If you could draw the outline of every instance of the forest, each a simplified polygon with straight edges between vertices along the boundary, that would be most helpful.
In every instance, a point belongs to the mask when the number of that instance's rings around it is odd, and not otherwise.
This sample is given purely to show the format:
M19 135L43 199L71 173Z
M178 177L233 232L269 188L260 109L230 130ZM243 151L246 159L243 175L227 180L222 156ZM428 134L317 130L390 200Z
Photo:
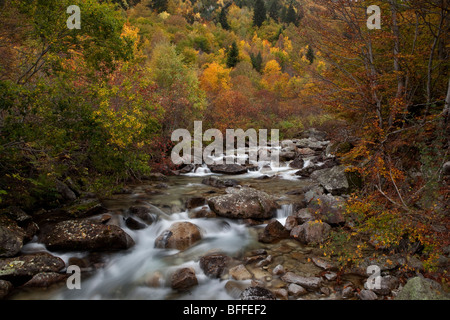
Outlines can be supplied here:
M325 133L347 174L357 178L358 184L345 199L344 216L351 217L352 224L333 228L320 247L325 257L332 257L342 270L351 268L361 261L369 247L379 251L402 251L415 256L423 267L420 272L442 284L448 283L450 207L450 76L450 10L447 0L368 0L364 1L290 0L3 0L0 5L0 220L17 207L32 216L41 210L50 211L71 203L64 191L69 187L76 195L93 194L100 198L107 198L156 174L176 178L182 167L171 162L172 132L180 127L194 131L194 121L202 121L203 129L215 128L224 133L226 129L279 129L280 142L302 138L302 133L313 128ZM380 7L380 28L369 29L367 8L372 5ZM70 28L70 5L80 7L80 28ZM0 221L0 245L4 236Z

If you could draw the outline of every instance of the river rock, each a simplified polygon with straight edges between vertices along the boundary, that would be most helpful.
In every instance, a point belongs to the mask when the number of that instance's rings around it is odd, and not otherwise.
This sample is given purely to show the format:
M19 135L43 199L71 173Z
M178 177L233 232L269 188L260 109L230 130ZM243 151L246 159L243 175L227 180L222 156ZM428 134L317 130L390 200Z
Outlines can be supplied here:
M234 187L240 184L239 183L237 180L231 179L219 179L218 177L214 176L211 176L204 178L201 183L207 185L212 186L217 188L221 188Z
M288 165L292 168L297 169L302 169L304 166L304 161L302 157L297 157Z
M287 161L294 160L295 156L296 155L294 151L281 151L279 154L279 160L282 161Z
M13 286L11 282L4 280L0 280L0 300L1 300L8 296L9 293L13 290Z
M310 176L313 179L317 180L325 189L325 190L334 195L339 195L349 191L349 185L345 171L346 168L343 166L334 166L336 167L322 169L314 171Z
M234 175L239 174L243 174L248 172L248 170L246 167L239 164L221 164L217 165L210 165L209 168L211 172L218 173Z
M334 272L326 272L323 276L326 280L331 281L332 281L336 280L338 275Z
M157 219L157 215L155 212L155 210L147 206L143 205L136 205L130 207L129 210L130 215L131 215L138 218L144 222L148 225L149 225L156 221Z
M307 290L301 286L297 284L293 283L290 283L288 287L288 291L289 295L296 297L298 297L307 293Z
M450 300L450 294L444 292L441 285L437 282L431 279L424 278L423 276L419 276L412 278L410 278L402 289L397 295L395 299L398 300Z
M330 143L327 141L322 141L318 140L315 138L304 138L296 141L296 146L299 148L307 148L311 149L315 151L321 151L326 148L326 146Z
M286 148L292 150L296 149L295 148L295 144L293 140L286 139L288 140L282 140L280 143L281 148Z
M369 290L363 289L365 290L361 290L357 295L358 296L360 300L377 300L378 298L377 294L371 290Z
M278 220L271 220L266 226L263 231L263 232L259 234L258 240L261 242L266 243L271 243L278 240L284 239L289 237L290 233Z
M283 300L288 300L288 297L289 295L287 290L283 288L278 288L280 289L274 289L273 292L278 299Z
M195 208L201 206L202 206L206 203L206 199L203 197L190 197L186 202L186 208L189 209Z
M171 279L171 285L172 289L176 290L183 291L187 290L194 286L198 285L198 281L195 272L193 268L182 268L177 270L172 274Z
M333 226L337 225L341 225L345 223L344 210L345 212L345 199L339 196L334 196L330 194L322 194L317 197L310 200L308 204L308 208L318 211L322 220Z
M278 206L272 197L270 197L267 193L251 188L244 187L240 189L236 188L227 188L227 194L210 198L208 202L209 207L218 215L223 217L235 219L267 219L273 217Z
M87 219L70 220L48 225L42 228L38 238L40 242L44 243L49 250L88 251L106 251L127 249L134 245L133 239L119 227L114 225L105 225L96 221Z
M254 286L256 287L249 287L242 292L240 298L242 300L276 300L276 298L274 294L269 290L265 288L258 286Z
M241 294L245 289L249 287L249 284L246 284L240 281L238 281L230 280L226 282L225 287L226 292L234 299L239 299Z
M73 190L72 190L64 183L58 180L56 180L55 184L55 188L56 190L59 194L63 203L67 202L71 202L77 199L77 197Z
M295 217L300 225L306 222L315 220L317 218L314 213L314 210L310 208L303 208L296 212Z
M279 264L273 269L272 273L275 275L282 275L286 272L284 266L280 264Z
M231 260L231 258L224 254L218 253L214 253L200 257L200 267L207 276L211 278L220 278L224 272L228 265Z
M0 279L5 279L9 280L24 277L31 277L36 274L43 272L57 272L64 268L65 264L63 260L48 253L35 253L37 254L22 255L17 257L0 259Z
M286 219L284 228L290 232L292 229L298 225L298 221L296 217L294 216L288 216Z
M174 222L167 231L166 230L156 238L155 243L156 248L167 248L173 249L184 250L190 247L200 240L202 237L200 229L194 224L189 222Z
M178 170L179 172L179 173L183 174L188 173L194 170L195 169L195 165L193 164L185 164L182 168Z
M324 270L335 270L338 268L335 266L330 262L329 261L322 258L314 257L311 258L311 259L314 264L320 268Z
M351 298L355 295L354 294L355 289L351 283L348 283L344 285L342 289L342 298L345 299Z
M306 277L300 276L292 272L287 272L280 278L284 281L288 283L293 283L301 286L307 289L314 290L319 289L321 284L322 284L322 279L318 277Z
M148 226L147 225L138 221L132 217L128 217L125 219L125 223L128 228L132 230L139 230L144 229Z
M66 280L68 276L67 274L63 274L55 272L42 272L33 276L31 280L30 280L24 284L24 287L42 287L46 288L54 284L59 283Z
M14 256L19 253L23 245L25 234L24 230L18 226L16 222L12 220L5 216L0 216L0 257L10 257Z
M370 289L378 295L388 295L390 294L392 290L396 289L399 285L399 281L396 277L389 275L385 276L380 277L380 279L379 286L375 286L375 288Z
M232 278L236 280L247 280L252 278L252 275L243 264L241 264L239 265L234 267L229 270L229 273Z
M306 244L311 243L321 243L325 240L328 235L331 228L330 225L324 222L316 221L308 221L301 225L295 227L290 231L290 236L301 242Z

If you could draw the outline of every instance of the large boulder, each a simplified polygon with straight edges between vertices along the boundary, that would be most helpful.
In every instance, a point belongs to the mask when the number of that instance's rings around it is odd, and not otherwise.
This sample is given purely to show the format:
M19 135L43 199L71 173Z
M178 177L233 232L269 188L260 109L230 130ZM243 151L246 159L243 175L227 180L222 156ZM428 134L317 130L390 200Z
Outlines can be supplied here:
M171 225L170 228L162 232L155 240L155 247L160 248L173 249L184 250L190 247L200 240L202 237L200 229L194 224L189 222L176 222Z
M16 222L10 219L5 216L0 216L0 257L10 257L15 255L20 252L24 242L25 234L24 230L19 227Z
M317 180L323 187L325 190L334 195L339 195L349 191L349 184L345 170L346 168L343 166L334 166L336 167L321 169L322 170L317 170L311 173L310 178Z
M329 233L331 226L327 223L320 221L317 220L313 221L309 221L295 227L290 231L290 236L301 242L306 244L311 243L321 243L325 240Z
M278 206L272 197L270 197L267 193L251 188L226 188L227 194L213 197L208 200L208 204L212 211L214 211L217 215L228 218L237 219L245 219L249 218L254 219L267 219L273 217L274 214Z
M62 250L101 251L107 251L127 249L134 245L133 239L119 227L114 225L105 225L96 221L87 219L71 220L55 223L57 224L49 224L42 228L38 238L40 242L44 243L49 250Z
M331 225L339 225L345 223L344 211L345 213L345 199L339 196L334 196L330 194L323 194L311 199L308 204L308 208L310 208L317 212L323 221L324 221Z
M210 165L209 168L212 172L217 173L228 174L232 175L239 174L247 173L248 169L246 167L239 164L222 164L218 165Z
M444 292L440 284L432 279L427 279L420 276L416 276L418 277L410 278L401 291L398 294L395 299L398 300L450 300L450 295Z
M30 277L42 272L57 272L64 268L65 264L63 260L48 253L35 253L37 254L24 255L12 258L8 258L0 259L0 279L10 280L11 281L18 278Z

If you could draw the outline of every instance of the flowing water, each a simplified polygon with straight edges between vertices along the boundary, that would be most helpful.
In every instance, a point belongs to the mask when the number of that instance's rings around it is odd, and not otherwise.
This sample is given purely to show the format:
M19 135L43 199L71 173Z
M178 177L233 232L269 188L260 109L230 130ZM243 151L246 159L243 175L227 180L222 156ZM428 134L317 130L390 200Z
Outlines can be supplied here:
M199 267L199 258L207 253L220 251L232 257L242 257L243 253L261 246L257 239L256 229L264 226L250 227L240 221L222 218L189 218L189 211L184 208L185 200L191 197L210 195L212 189L218 193L223 193L224 189L218 189L202 184L202 179L213 174L205 165L192 172L179 176L169 177L162 188L155 192L148 192L150 188L154 191L155 183L130 186L132 193L115 195L103 201L104 205L113 215L116 222L135 240L135 246L124 252L113 253L100 257L102 267L89 274L88 278L83 272L80 290L69 290L65 286L44 292L24 291L16 295L16 299L26 298L53 299L234 299L225 288L227 281L208 278ZM241 185L247 185L266 192L278 199L280 204L276 217L283 225L287 216L291 214L297 195L286 195L287 192L297 190L312 182L305 180L301 180L294 174L297 170L289 167L287 162L277 166L271 166L266 163L258 163L257 170L234 176L214 174L223 178L238 180ZM189 221L197 225L202 230L202 240L192 247L184 251L160 249L154 247L155 238L176 221ZM152 207L154 213L159 216L158 220L143 230L131 230L125 224L123 218L129 207L138 203L145 204ZM171 272L181 267L192 267L195 271L199 284L189 292L179 293L171 289L169 281ZM68 264L71 257L83 258L90 255L86 252L49 252L60 257ZM23 247L25 252L47 251L42 244L33 241ZM272 177L268 179L260 179L266 176ZM190 211L200 210L195 208Z

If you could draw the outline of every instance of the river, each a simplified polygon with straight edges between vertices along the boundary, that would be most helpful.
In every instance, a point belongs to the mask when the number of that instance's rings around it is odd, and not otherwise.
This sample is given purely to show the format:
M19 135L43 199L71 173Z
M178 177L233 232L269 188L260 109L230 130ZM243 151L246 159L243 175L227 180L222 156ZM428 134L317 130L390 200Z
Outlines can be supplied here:
M275 257L277 250L292 254L295 260L290 262L310 275L320 272L314 265L306 262L308 249L295 240L273 246L258 242L257 230L265 225L250 226L242 221L218 217L214 218L190 218L191 214L203 206L186 210L184 203L191 197L203 197L224 193L224 189L215 188L201 183L203 178L213 175L222 178L238 180L241 185L246 185L266 192L275 198L280 206L275 216L283 225L287 216L291 214L298 197L295 191L312 184L310 179L300 179L294 173L299 169L292 169L287 162L281 162L278 167L259 162L249 173L237 175L225 175L213 173L204 165L192 172L177 176L171 176L162 182L149 182L127 186L128 192L114 195L102 201L117 224L134 239L136 245L126 251L101 255L98 259L101 267L91 272L82 273L80 289L69 290L65 285L52 289L40 290L24 290L15 295L12 299L235 299L239 297L226 287L231 278L215 279L207 277L199 266L199 258L207 253L222 252L236 259L240 259L252 250L263 248L274 251ZM154 248L155 239L173 223L180 221L190 221L199 227L202 233L202 240L192 247L183 251ZM123 221L128 209L137 203L151 206L158 217L157 221L142 230L131 230ZM194 269L199 284L187 292L178 292L171 289L169 281L170 274L180 267L190 267ZM74 257L81 259L93 258L88 252L49 252L64 260L67 266ZM24 246L23 252L47 251L44 245L34 240ZM274 279L268 270L253 270L261 273L260 278L270 282ZM238 285L249 286L252 280L237 281ZM309 161L305 160L305 167L309 165ZM279 261L286 261L285 257ZM296 256L300 261L295 261Z

